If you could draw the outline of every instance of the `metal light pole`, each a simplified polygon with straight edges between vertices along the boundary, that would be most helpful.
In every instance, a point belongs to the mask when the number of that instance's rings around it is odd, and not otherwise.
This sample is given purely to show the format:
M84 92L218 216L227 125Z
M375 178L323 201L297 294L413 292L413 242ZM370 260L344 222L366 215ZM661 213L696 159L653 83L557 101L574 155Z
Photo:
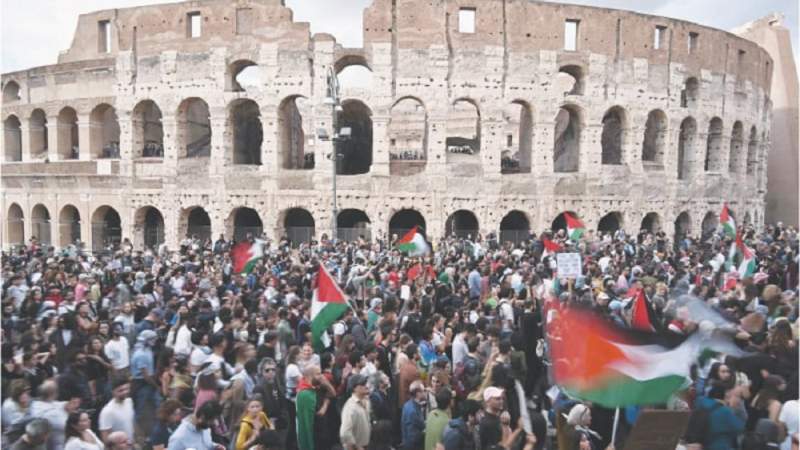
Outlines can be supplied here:
M329 67L327 76L328 86L328 94L323 103L331 106L332 114L332 138L331 136L332 148L331 160L332 162L332 207L331 230L331 238L334 242L338 239L337 232L337 186L336 182L337 174L337 169L339 158L338 147L339 133L337 128L338 124L338 109L340 109L339 90L338 80L332 67Z

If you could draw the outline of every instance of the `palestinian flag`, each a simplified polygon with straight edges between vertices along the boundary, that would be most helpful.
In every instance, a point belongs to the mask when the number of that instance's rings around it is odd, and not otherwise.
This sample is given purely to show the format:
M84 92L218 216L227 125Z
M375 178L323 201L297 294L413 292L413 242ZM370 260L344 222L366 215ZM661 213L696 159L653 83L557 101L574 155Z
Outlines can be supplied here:
M753 250L748 247L743 243L741 243L740 251L742 255L742 259L739 266L738 270L740 279L747 277L751 277L756 271L756 259Z
M411 257L427 255L430 251L430 247L424 237L418 232L418 228L416 225L397 242L397 246L399 250L407 253Z
M565 218L567 229L567 235L570 240L577 241L581 238L585 231L585 227L583 223L577 218L569 214L571 213L563 212Z
M546 238L543 238L544 251L543 256L548 256L548 255L557 253L563 250L563 247L559 244Z
M320 264L316 282L316 289L314 290L312 303L311 314L312 346L318 351L323 351L329 344L326 330L349 308L345 295L325 268L324 265Z
M233 266L234 273L241 274L249 274L255 266L258 260L262 258L264 254L263 249L263 241L259 240L255 240L254 242L245 241L238 243L232 248L230 253Z
M637 330L651 332L655 332L655 329L652 324L651 317L651 313L644 289L639 289L634 300L631 318L631 327Z
M549 336L555 381L568 394L579 399L596 403L608 408L613 408L637 405L656 405L666 403L672 394L685 385L689 381L690 368L699 351L698 340L690 339L673 348L658 340L662 337L652 333L640 333L619 328L588 311L571 309L561 313L556 319L559 336Z
M735 238L737 235L735 222L728 209L727 204L724 204L719 218L720 224L721 224L726 235L730 236L731 238Z

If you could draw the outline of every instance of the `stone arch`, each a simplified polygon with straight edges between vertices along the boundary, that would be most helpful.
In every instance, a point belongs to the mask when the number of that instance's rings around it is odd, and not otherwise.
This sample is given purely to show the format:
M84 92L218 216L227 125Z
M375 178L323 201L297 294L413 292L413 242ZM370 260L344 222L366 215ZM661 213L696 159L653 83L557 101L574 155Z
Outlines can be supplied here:
M421 162L423 169L427 156L428 139L427 130L427 111L422 101L415 97L407 96L399 99L391 106L390 117L387 129L387 133L389 141L389 156L391 162ZM401 170L394 165L389 167L393 174L410 175L409 167L405 167ZM416 173L418 171L410 171Z
M22 140L21 123L17 116L13 115L9 115L4 121L4 158L6 162L22 161Z
M6 218L7 234L8 243L12 245L25 245L24 213L21 207L16 203L12 203L8 209Z
M68 204L63 206L59 214L59 246L64 247L81 240L81 222L79 210L74 205Z
M208 104L202 99L195 97L184 99L179 105L176 116L177 120L177 140L179 152L179 157L191 158L196 157L206 157L210 156L211 150L211 133L210 112Z
M65 160L72 159L78 159L80 148L78 123L77 112L72 107L63 107L59 113L57 121L58 132L57 135L57 151L59 159Z
M293 245L313 241L315 234L315 221L311 213L307 209L296 207L285 210L281 215L280 220L280 224L286 236Z
M559 93L563 92L564 95L583 95L584 91L585 75L585 70L580 65L565 65L560 67L557 75L556 76L556 86L565 86L567 89L559 89Z
M556 216L551 223L551 230L553 233L557 233L561 230L564 230L566 234L567 226L565 214L569 214L574 217L580 219L580 217L573 211L563 211Z
M94 108L90 114L90 143L89 141L90 155L94 158L120 158L120 130L118 118L114 107L106 103L102 103Z
M303 115L307 110L306 98L299 95L293 95L284 99L279 106L278 115L279 146L281 154L282 168L291 170L307 169L313 169L315 165L313 152L305 153L305 131L303 127Z
M643 163L650 163L656 166L663 166L664 157L666 146L668 124L667 115L662 111L657 109L649 112L645 126L641 157Z
M624 108L620 106L613 106L604 115L602 121L603 128L601 138L602 155L601 156L601 163L605 165L619 165L623 164L623 150L628 127L627 115Z
M471 156L478 155L481 148L481 113L477 102L469 98L457 98L448 109L445 144L447 153L447 162L458 162L468 160L472 160Z
M715 232L719 224L718 215L713 212L707 212L702 221L701 226L702 237L704 241L708 237Z
M758 144L759 146L758 134L756 126L752 126L751 129L748 144L746 167L746 174L751 175L755 174L758 163Z
M390 239L394 240L401 237L406 233L416 226L421 233L425 235L426 223L425 219L421 213L415 209L404 208L394 212L389 221L389 233Z
M662 230L661 217L657 212L650 212L643 217L640 227L640 230L646 230L649 232L654 234Z
M40 203L34 206L31 212L31 229L32 237L36 237L43 246L48 246L52 244L51 235L51 217L49 211L46 206Z
M338 122L339 129L349 127L351 134L349 138L338 143L337 148L338 152L341 156L337 163L337 175L353 175L369 173L373 158L373 135L372 112L366 104L359 100L350 99L342 102L343 110L339 113Z
M695 151L695 145L697 130L697 125L695 119L691 117L687 117L681 122L679 135L678 148L678 161L677 165L678 173L678 179L691 179L694 173L696 149Z
M232 140L230 160L232 164L261 165L261 147L263 140L263 131L258 103L250 99L237 99L230 103L228 110L228 126Z
M723 159L722 150L722 144L723 122L719 117L713 117L709 123L707 138L706 153L704 168L706 172L721 172Z
M184 230L185 236L197 236L199 240L204 241L212 237L211 219L207 211L202 206L191 206L186 208L182 209L180 217L180 229Z
M692 226L691 217L688 211L682 211L676 218L674 222L675 240L677 242L687 236L691 235L692 230Z
M747 156L743 154L744 132L742 121L736 121L733 126L731 133L729 152L729 168L728 166L729 173L734 174L741 173L743 158Z
M700 97L699 88L700 87L697 78L694 77L690 77L686 79L683 90L681 92L681 106L685 108L695 108L697 105Z
M95 252L101 252L110 246L115 247L121 242L122 234L122 228L120 215L112 206L104 205L97 208L92 215L91 219L92 231L92 250Z
M516 244L528 240L530 235L530 221L526 213L518 210L512 210L504 216L500 223L500 242L512 242Z
M237 242L255 238L260 238L263 233L263 222L257 211L248 207L240 207L231 211L226 224L226 234Z
M134 157L164 157L164 134L162 116L162 112L156 103L152 100L142 100L133 109L132 121L133 145Z
M580 137L582 129L582 113L579 107L575 105L564 105L559 110L555 118L554 147L553 158L554 172L578 172L580 163Z
M504 131L505 141L501 158L501 173L505 174L512 173L530 173L531 169L533 130L533 116L532 109L529 103L523 100L514 100L504 109L504 121L505 127Z
M49 145L48 138L48 124L46 114L43 109L37 108L33 110L29 119L29 144L31 156L35 158L42 157L46 157Z
M15 81L11 80L7 81L3 87L3 103L7 104L10 103L15 102L21 99L20 92L20 85Z
M337 215L337 238L346 241L354 241L360 238L371 240L371 222L365 211L358 209L343 209Z
M134 222L135 230L134 243L138 246L151 249L157 249L165 240L165 224L163 216L159 209L153 206L145 206L138 209L134 215Z
M480 229L478 220L475 214L468 210L460 209L449 215L445 223L445 232L446 236L455 236L461 238L475 239L478 235Z
M607 214L600 219L597 226L598 232L613 233L622 228L623 228L623 214L617 211L614 211Z
M226 91L243 92L247 90L246 86L251 85L250 82L255 81L259 74L258 66L254 61L247 59L238 59L228 65L226 75Z
M365 56L361 53L349 53L341 56L334 62L334 70L336 74L338 85L342 91L355 90L369 90L373 85L374 76L371 68Z

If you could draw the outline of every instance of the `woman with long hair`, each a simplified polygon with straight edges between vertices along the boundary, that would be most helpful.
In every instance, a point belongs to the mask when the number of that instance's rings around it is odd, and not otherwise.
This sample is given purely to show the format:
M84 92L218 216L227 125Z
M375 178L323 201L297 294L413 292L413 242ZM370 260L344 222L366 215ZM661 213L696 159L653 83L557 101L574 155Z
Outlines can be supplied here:
M104 342L99 336L95 335L89 341L87 348L87 353L86 372L89 382L89 386L92 396L95 400L95 404L103 405L111 395L110 382L110 376L113 371L113 367L104 350Z
M200 406L204 403L211 400L218 400L218 370L214 370L210 368L205 368L198 376L196 385L195 406L194 410L196 413Z
M260 396L255 396L247 402L246 409L239 422L239 429L235 445L235 450L246 450L255 445L260 433L264 429L274 429L273 425L263 410L263 406Z
M751 409L748 416L747 427L746 429L750 430L754 428L759 419L769 419L773 421L777 421L783 404L780 400L782 393L787 389L787 384L783 377L776 375L771 375L766 377L761 388L753 398L751 404Z
M153 450L166 450L169 438L177 428L183 416L182 411L182 405L178 400L172 399L168 399L160 405L157 414L157 421L150 435L148 442L150 446Z
M104 443L95 435L91 429L91 419L87 413L78 411L69 414L66 422L65 431L66 442L63 450L104 450Z

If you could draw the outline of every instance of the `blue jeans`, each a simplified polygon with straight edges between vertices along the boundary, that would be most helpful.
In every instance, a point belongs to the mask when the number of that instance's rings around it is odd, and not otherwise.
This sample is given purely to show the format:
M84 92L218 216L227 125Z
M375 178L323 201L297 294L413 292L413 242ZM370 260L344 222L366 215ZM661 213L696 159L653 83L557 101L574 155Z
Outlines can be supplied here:
M132 396L134 403L135 416L138 422L141 418L142 414L154 415L161 403L161 396L156 387L140 379L134 379L132 385Z

